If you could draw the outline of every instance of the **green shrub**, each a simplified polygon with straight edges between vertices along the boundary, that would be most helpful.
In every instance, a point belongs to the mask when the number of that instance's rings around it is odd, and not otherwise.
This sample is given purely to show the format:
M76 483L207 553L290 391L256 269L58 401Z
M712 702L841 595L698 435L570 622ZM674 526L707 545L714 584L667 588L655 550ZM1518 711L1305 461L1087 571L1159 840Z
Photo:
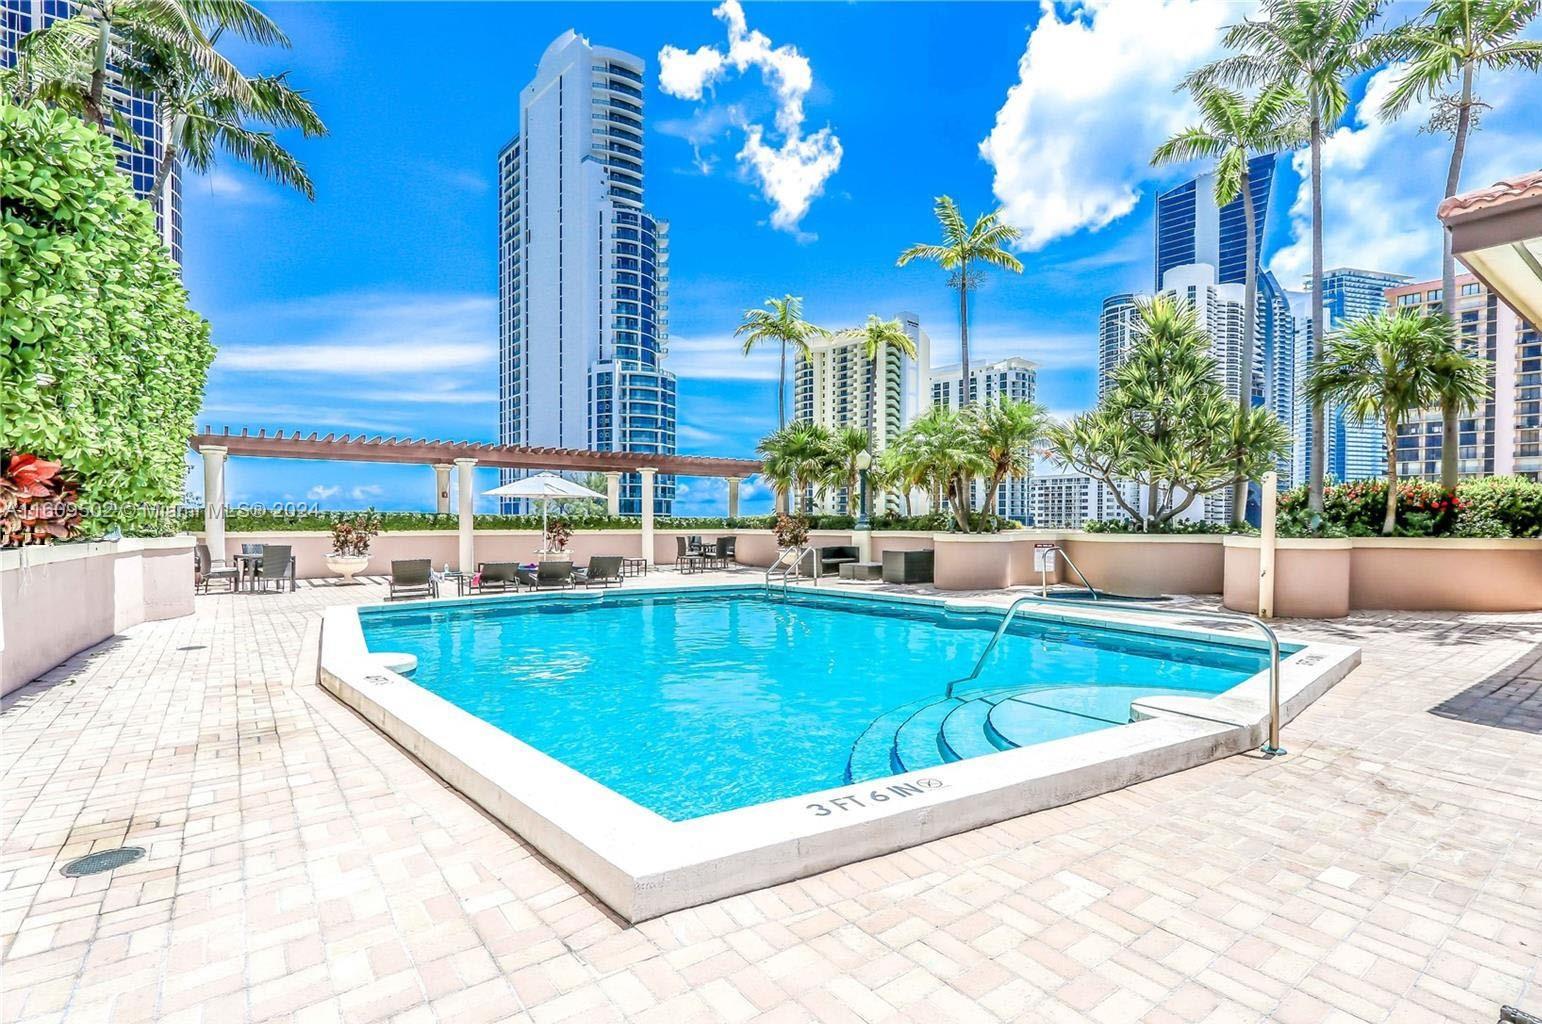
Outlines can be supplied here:
M64 112L40 106L19 107L0 101L0 301L0 447L59 462L79 481L84 533L97 536L115 526L130 534L159 534L175 528L170 513L182 498L187 447L214 352L207 323L191 310L175 265L158 236L149 204L134 197L128 179L117 170L112 140Z
M1473 516L1503 524L1509 536L1527 538L1542 537L1542 483L1513 476L1496 476L1463 481L1456 492Z
M1199 521L1170 520L1150 530L1143 531L1132 521L1125 519L1112 520L1095 520L1084 523L1083 528L1088 533L1118 534L1148 533L1154 535L1257 535L1257 529L1247 524L1228 525Z

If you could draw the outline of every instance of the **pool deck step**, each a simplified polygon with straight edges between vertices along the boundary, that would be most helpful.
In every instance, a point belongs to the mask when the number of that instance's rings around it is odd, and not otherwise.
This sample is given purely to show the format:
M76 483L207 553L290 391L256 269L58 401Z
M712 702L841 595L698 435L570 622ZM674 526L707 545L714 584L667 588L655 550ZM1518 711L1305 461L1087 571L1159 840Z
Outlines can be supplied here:
M986 717L985 730L988 741L1000 751L1095 731L1119 723L1059 710L1040 701L1043 694L1035 693L1001 700L992 707Z
M996 747L987 736L986 725L988 715L996 703L1011 696L1016 691L1006 690L969 699L955 707L943 721L939 734L941 751L945 760L950 762L998 752L1000 748Z
M913 771L933 767L944 762L941 740L942 723L951 712L963 702L957 698L945 698L920 708L894 733L894 759L899 771Z
M904 704L885 713L870 723L853 744L845 773L845 783L852 783L887 777L899 771L893 761L895 735L902 725L920 708L931 702L934 698L925 698Z

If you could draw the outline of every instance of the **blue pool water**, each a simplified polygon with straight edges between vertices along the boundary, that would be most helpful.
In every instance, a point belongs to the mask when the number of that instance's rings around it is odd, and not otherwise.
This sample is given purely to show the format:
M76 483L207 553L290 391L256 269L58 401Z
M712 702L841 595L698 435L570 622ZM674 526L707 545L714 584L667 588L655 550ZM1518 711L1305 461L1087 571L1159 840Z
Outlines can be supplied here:
M1078 626L1019 616L970 690L943 700L948 681L967 675L1000 620L995 613L950 613L937 606L796 594L785 598L752 589L709 593L609 593L597 601L562 597L365 609L359 614L369 649L416 654L414 682L671 821L680 820L1124 724L1133 698L1166 693L1217 695L1267 666L1264 653L1253 648Z

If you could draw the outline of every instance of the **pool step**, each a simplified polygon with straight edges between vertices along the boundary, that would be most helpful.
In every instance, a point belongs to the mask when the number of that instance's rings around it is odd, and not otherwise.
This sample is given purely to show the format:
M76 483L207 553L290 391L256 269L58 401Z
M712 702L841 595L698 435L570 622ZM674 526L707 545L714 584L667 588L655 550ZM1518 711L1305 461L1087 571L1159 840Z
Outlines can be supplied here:
M1005 750L1077 735L1128 722L1129 700L1124 700L1122 720L1103 717L1095 712L1107 710L1102 707L1088 707L1078 688L1067 687L1038 690L1001 700L988 713L985 725L986 738L998 749Z
M969 699L953 708L944 720L939 734L941 751L945 760L950 762L997 752L1001 749L991 743L986 731L987 717L998 702L1013 695L1016 689L990 693Z
M885 713L874 720L853 743L845 773L845 783L852 783L891 776L901 770L894 764L893 755L896 732L917 710L936 699L929 697L907 703Z
M899 771L913 771L937 766L946 760L942 751L941 732L942 724L948 715L963 702L957 698L947 698L920 708L902 724L894 735L894 761Z

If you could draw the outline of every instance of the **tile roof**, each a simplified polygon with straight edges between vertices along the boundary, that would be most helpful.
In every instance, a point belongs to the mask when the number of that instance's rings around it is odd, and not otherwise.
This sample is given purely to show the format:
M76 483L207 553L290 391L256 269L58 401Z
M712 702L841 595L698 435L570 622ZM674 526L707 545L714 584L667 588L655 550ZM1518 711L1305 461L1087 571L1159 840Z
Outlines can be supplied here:
M1542 169L1504 179L1489 187L1453 196L1442 201L1437 210L1438 216L1444 221L1480 215L1497 207L1521 200L1542 199Z

